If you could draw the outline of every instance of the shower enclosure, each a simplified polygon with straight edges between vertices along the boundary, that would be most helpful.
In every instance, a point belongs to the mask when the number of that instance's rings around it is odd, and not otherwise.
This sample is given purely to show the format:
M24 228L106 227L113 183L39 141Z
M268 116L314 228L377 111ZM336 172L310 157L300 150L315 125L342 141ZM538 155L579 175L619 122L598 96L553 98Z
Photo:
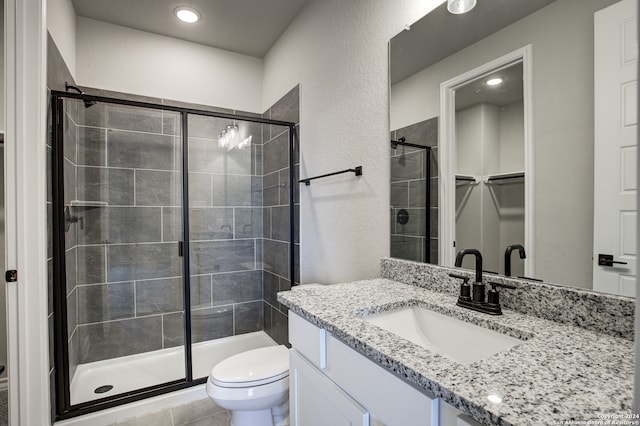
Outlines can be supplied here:
M390 237L391 242L390 253L391 257L438 264L438 184L437 151L438 119L434 118L416 123L391 132L390 153Z
M205 382L214 363L240 351L275 344L263 331L263 270L274 271L263 251L271 246L262 229L268 227L273 234L271 211L264 208L264 198L275 190L287 204L279 211L288 216L289 229L282 230L279 239L289 241L286 263L291 270L277 273L294 277L294 219L293 152L295 140L295 123L80 94L53 92L52 194L53 296L57 419L63 419ZM267 141L282 163L278 183L263 183L263 151Z

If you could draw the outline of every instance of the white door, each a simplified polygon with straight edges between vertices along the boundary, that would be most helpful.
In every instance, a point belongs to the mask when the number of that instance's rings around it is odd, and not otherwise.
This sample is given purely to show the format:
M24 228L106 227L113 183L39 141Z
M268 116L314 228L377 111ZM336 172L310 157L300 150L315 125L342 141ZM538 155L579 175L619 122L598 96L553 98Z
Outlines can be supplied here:
M593 290L635 297L636 254L637 132L637 72L638 50L637 23L637 0L623 0L594 14L594 24L594 83L595 87L594 134L595 139L594 184L594 259Z

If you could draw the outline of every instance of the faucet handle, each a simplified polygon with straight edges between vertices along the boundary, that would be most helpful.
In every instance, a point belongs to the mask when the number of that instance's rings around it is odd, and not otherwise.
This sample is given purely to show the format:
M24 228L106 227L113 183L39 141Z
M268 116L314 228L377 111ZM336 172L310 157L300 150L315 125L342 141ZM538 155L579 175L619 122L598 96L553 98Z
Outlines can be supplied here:
M489 281L491 288L488 292L487 299L488 304L499 306L500 302L499 301L499 293L496 288L497 287L507 288L512 289L516 289L516 287L512 285Z
M449 273L450 277L459 279L464 280L460 287L460 293L459 300L467 301L471 301L471 288L468 282L470 279L470 277L464 275L453 273Z
M490 289L495 290L496 290L496 287L512 289L516 289L518 287L509 284L505 284L496 282L489 281L489 285L493 288Z
M468 284L468 282L470 279L470 277L460 274L453 273L449 273L448 275L453 278L462 279L464 284Z

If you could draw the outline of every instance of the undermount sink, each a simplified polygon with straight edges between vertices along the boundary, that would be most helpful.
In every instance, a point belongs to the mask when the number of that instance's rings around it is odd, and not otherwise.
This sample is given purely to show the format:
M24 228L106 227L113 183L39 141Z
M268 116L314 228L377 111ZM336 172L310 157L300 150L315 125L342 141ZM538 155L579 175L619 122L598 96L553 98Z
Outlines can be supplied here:
M410 306L362 317L364 320L427 349L465 365L481 360L500 352L505 351L523 342L522 340L472 324L417 306Z

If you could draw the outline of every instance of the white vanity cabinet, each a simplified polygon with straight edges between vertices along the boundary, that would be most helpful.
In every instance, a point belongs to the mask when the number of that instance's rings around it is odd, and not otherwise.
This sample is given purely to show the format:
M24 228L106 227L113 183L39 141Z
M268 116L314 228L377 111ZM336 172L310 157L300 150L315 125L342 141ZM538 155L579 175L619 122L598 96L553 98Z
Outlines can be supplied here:
M290 354L290 387L291 417L294 425L315 426L369 426L370 422L368 411L354 400L296 351L292 350Z
M451 406L440 408L442 401L426 395L341 342L330 334L289 311L289 339L292 345L290 353L290 402L291 424L297 426L351 425L400 426L450 426L477 425L477 423L459 423L462 419L457 416L460 412Z

